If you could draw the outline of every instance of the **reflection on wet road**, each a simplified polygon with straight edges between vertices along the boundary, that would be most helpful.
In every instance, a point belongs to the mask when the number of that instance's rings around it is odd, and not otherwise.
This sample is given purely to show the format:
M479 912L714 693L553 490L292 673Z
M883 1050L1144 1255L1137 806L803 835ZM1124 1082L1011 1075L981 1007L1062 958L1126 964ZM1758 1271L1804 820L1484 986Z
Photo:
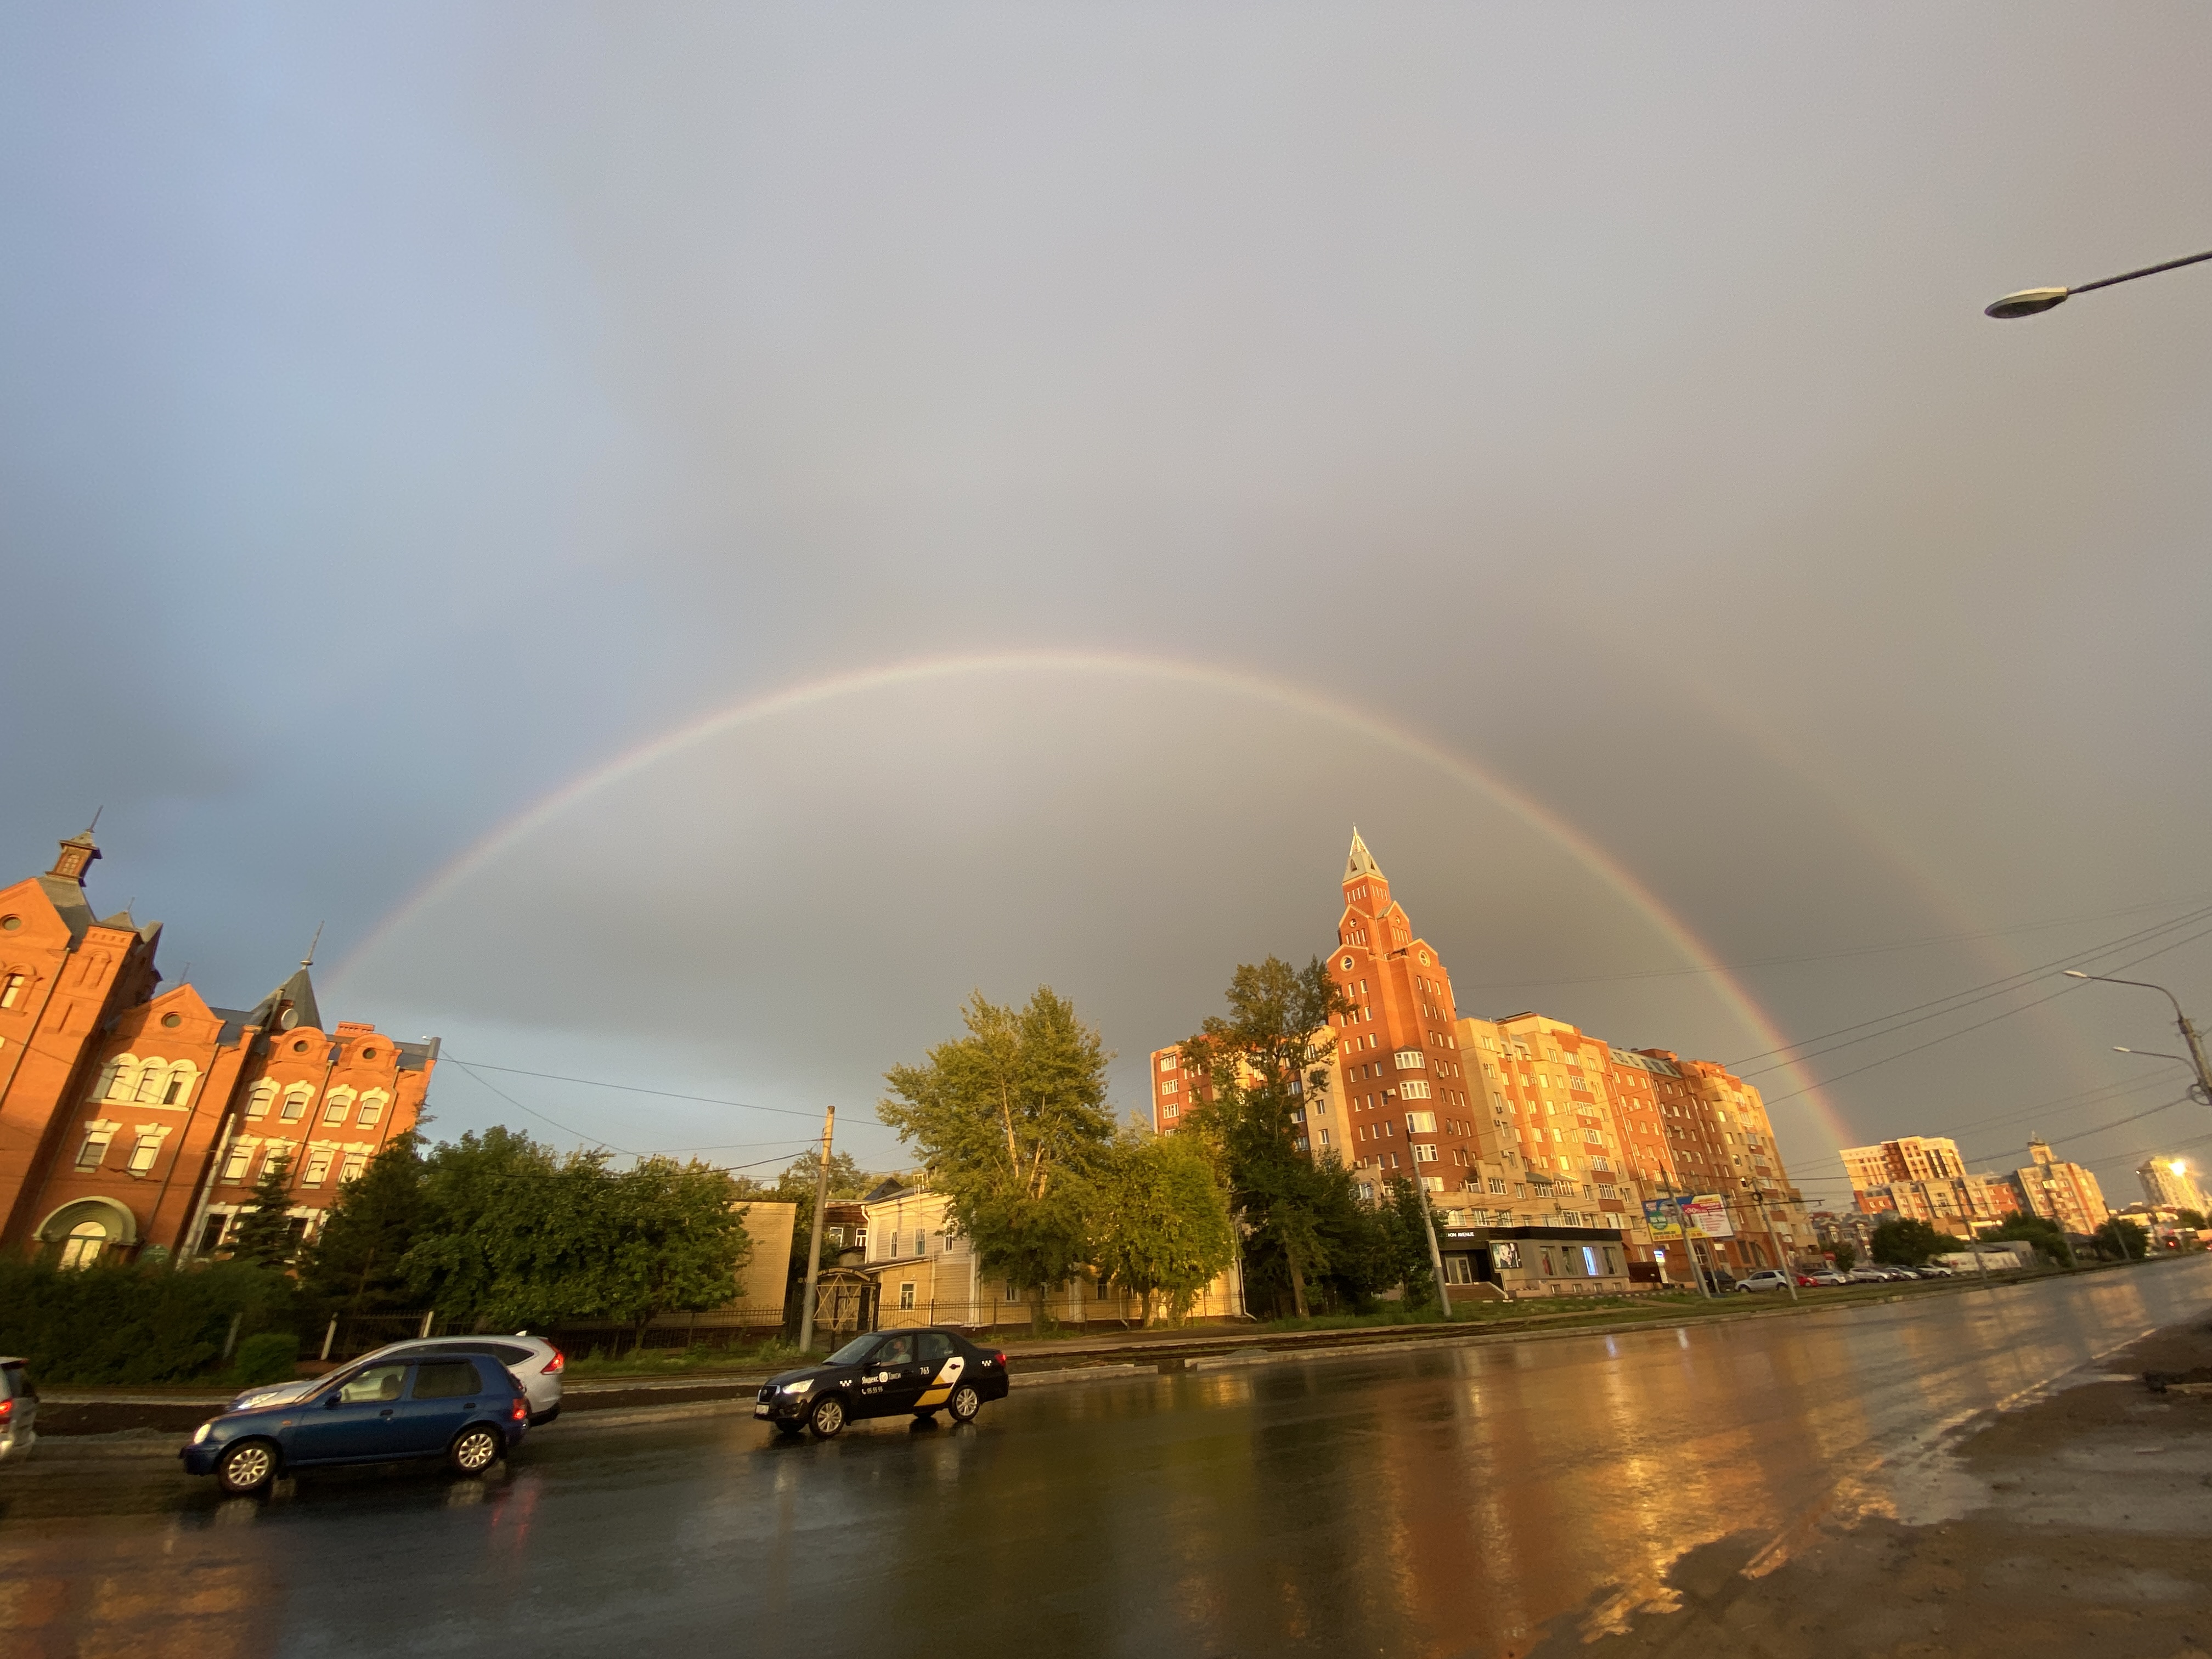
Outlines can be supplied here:
M720 1418L587 1433L568 1423L533 1436L513 1467L483 1484L404 1472L302 1477L265 1502L217 1499L211 1487L143 1462L53 1460L0 1472L0 1646L11 1655L258 1656L373 1651L566 1654L683 1644L692 1651L820 1656L894 1650L1068 1654L1503 1653L1522 1647L1537 1625L1622 1587L1653 1586L1678 1553L1730 1533L1776 1534L1868 1463L1965 1413L1996 1403L2212 1300L2212 1261L2203 1257L2063 1281L1721 1326L1293 1360L1188 1375L1021 1390L969 1431L865 1424L834 1443L778 1444L749 1420Z

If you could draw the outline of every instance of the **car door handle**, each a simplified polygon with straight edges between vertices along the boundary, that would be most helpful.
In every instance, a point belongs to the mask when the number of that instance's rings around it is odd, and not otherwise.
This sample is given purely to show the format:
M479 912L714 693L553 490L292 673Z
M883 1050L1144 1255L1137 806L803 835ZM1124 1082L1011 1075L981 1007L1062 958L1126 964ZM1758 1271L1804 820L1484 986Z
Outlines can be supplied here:
M380 1413L380 1418L388 1419L395 1414L392 1408L386 1408Z

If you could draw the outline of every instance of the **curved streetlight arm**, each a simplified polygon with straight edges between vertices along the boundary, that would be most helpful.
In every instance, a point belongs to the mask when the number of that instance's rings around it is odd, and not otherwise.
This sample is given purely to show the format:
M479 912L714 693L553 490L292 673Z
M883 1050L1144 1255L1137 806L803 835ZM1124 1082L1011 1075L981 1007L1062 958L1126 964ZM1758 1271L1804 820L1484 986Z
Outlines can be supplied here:
M2188 1024L2185 1014L2174 994L2167 988L2151 982L2139 981L2091 974L2080 970L2063 970L2066 976L2086 981L2133 986L2138 988L2149 988L2166 996L2174 1007L2177 1017L2185 1029Z
M2132 270L2110 277L2070 287L2069 294L2081 294L2208 260L2212 260L2212 249L2203 252Z
M2212 1103L2212 1062L2208 1060L2199 1034L2171 989L2159 984L2091 974L2082 970L2063 970L2066 976L2079 980L2117 984L2150 989L2166 996L2175 1011L2178 1028L2189 1051L2188 1062L2195 1072L2200 1097Z
M1984 307L1984 315L1999 319L2013 319L2039 313L2051 309L2074 295L2212 259L2212 249L2075 286L2033 289L2010 293Z

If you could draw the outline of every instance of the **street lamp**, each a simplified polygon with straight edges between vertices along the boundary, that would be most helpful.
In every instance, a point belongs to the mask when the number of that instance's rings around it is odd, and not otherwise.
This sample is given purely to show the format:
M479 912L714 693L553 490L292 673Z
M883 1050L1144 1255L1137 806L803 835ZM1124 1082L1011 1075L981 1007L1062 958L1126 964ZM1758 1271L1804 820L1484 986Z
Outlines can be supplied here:
M2161 1058L2192 1067L2194 1063L2188 1056L2167 1054L2161 1051L2148 1051L2115 1045L2112 1051L2142 1057ZM2191 1093L2208 1104L2212 1104L2212 1096L2208 1096L2202 1083L2192 1086Z
M1985 307L1985 315L1997 319L2010 319L2033 315L2052 308L2076 295L2149 276L2212 258L2212 249L2201 252L2073 287L2050 287L2025 289L2005 295Z
M2199 1035L2172 992L2163 985L2095 975L2081 970L2063 970L2066 977L2151 989L2166 996L2174 1009L2179 1030L2184 1037L2188 1054L2185 1059L2182 1056L2160 1056L2179 1060L2191 1066L2196 1073L2199 1098L2212 1104L2212 1066L2208 1061Z

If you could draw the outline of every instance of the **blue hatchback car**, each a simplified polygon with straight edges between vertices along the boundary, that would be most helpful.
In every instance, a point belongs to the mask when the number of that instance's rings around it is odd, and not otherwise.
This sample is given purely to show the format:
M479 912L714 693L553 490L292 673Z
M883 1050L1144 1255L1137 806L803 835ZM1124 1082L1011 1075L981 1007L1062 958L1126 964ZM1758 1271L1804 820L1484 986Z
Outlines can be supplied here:
M442 1457L457 1474L477 1475L521 1442L529 1426L526 1392L495 1358L477 1354L372 1363L337 1376L298 1402L227 1412L203 1425L179 1453L187 1474L216 1475L226 1492L246 1495L265 1488L281 1470Z

